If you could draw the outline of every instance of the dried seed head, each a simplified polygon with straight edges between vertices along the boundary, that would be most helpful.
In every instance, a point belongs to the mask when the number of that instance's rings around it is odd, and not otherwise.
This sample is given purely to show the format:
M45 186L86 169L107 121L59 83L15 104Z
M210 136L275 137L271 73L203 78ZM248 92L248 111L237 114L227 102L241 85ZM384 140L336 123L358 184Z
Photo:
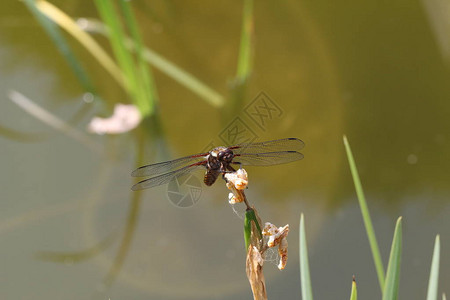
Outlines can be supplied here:
M278 228L274 225L268 222L267 222L263 230L263 235L268 236L269 238L267 244L268 247L274 247L280 244L281 240L282 239L287 236L287 235L289 231L289 225L286 225L283 227Z
M230 190L230 188L228 185L228 183L231 183L235 189L240 190L242 190L246 188L248 184L248 175L245 169L240 169L235 172L231 173L227 173L223 176L227 179L227 186Z
M288 253L288 243L286 237L285 237L281 239L281 240L278 251L280 257L280 261L278 265L279 270L283 270L285 267L287 263Z
M240 169L235 172L230 173L226 173L224 176L226 180L226 185L229 190L231 190L233 195L229 195L229 203L232 204L243 202L244 202L245 195L244 195L243 191L247 186L248 182L248 178L247 173L244 169Z
M269 222L266 222L264 227L263 232L262 230L263 235L268 236L274 235L278 232L278 228L274 225Z
M289 230L289 224L278 228L274 225L266 221L263 231L262 230L263 235L268 237L267 243L267 247L272 247L279 246L278 253L280 257L280 261L278 267L281 270L285 268L287 261L287 255L288 249L287 237Z
M241 203L243 200L241 198L237 197L232 193L230 192L228 197L230 205L231 204Z

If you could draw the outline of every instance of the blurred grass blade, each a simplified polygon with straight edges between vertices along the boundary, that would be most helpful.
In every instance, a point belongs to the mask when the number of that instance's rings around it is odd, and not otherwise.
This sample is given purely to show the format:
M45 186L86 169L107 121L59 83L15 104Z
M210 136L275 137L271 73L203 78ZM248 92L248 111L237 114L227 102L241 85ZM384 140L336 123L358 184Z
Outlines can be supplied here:
M40 260L53 262L60 263L79 263L85 261L94 257L108 248L113 242L117 234L112 234L95 245L89 248L80 251L72 252L65 252L43 251L39 251L34 255L36 259Z
M151 64L152 66L168 76L196 94L210 104L216 107L222 107L225 103L224 97L219 93L208 86L193 75L182 69L176 65L149 48L145 47L143 49L143 57L147 63ZM107 36L109 34L102 23L95 20L83 20L86 25L85 30ZM136 52L136 47L132 40L127 37L125 41L127 48Z
M246 81L250 74L252 69L252 52L253 46L252 42L253 38L253 0L244 0L243 17L243 22L241 34L240 48L239 53L237 69L236 79L241 83Z
M299 241L300 265L300 276L301 282L302 300L313 300L312 291L309 267L307 249L306 236L305 232L304 217L301 213L299 233L300 235Z
M357 300L357 287L356 283L355 276L353 276L352 284L351 295L350 300Z
M383 293L384 288L385 280L383 263L382 262L380 252L376 238L371 219L360 180L354 159L352 153L350 146L345 135L344 135L343 139L349 164L355 187L362 215L370 245L378 277L380 288Z
M125 76L126 87L131 99L141 112L142 116L146 117L151 115L154 113L156 105L156 95L154 85L151 89L147 83L147 92L143 84L143 80L150 80L149 72L145 78L139 73L139 69L136 65L133 55L127 48L125 44L125 33L121 23L122 17L116 10L111 0L94 0L101 18L107 27L109 32L109 40L117 61ZM123 17L131 24L134 17L127 16L129 17ZM120 5L121 12L125 14L124 9L127 5L125 4ZM136 28L133 32L131 33L138 35ZM131 8L128 14L132 16ZM136 35L133 37L139 39Z
M133 57L124 44L125 34L120 21L121 17L116 11L112 1L106 0L95 0L96 7L102 19L109 31L109 40L116 59L125 77L124 77L126 89L131 99L139 109L141 113L144 117L152 114L154 109L154 102L149 102L154 99L146 99L140 84Z
M430 273L428 288L427 295L427 300L437 300L438 298L438 290L439 272L440 250L440 237L441 236L437 235L435 241L434 249L433 254Z
M0 125L0 136L9 139L21 142L41 142L47 138L47 134L37 133L27 133L23 132L13 129L8 128L2 125Z
M215 107L222 107L225 103L224 97L220 94L199 80L191 74L181 69L177 66L150 49L145 48L143 53L145 60L151 64L162 72L190 90Z
M443 293L442 298L442 300L446 300L446 295L447 294Z
M229 104L226 108L225 115L228 118L237 114L245 98L248 80L252 71L253 51L253 31L254 27L253 22L253 0L244 0L242 26L239 52L236 75L233 81L231 100Z
M44 14L54 22L64 29L83 45L98 61L123 88L125 88L122 72L111 58L90 35L83 31L70 17L53 5L46 1L42 0L36 0L36 7Z
M402 246L402 217L399 217L396 224L390 255L386 277L386 281L385 286L383 292L382 300L396 300L398 297L398 289L399 283L400 269Z
M113 263L104 279L104 283L109 286L113 283L122 269L125 261L129 254L131 248L132 242L136 232L136 227L138 223L140 210L141 210L142 198L142 193L140 192L132 193L131 197L130 206L128 212L126 223L121 241L114 258ZM140 144L139 147L144 148Z
M36 0L24 0L24 2L27 7L35 17L51 39L70 67L78 80L85 91L95 94L95 90L94 86L89 77L87 73L82 66L81 62L77 58L73 52L69 45L57 26L45 15L36 7Z
M152 107L158 102L156 90L156 86L154 82L152 73L151 73L148 65L145 61L144 56L144 48L142 39L140 31L129 1L130 0L119 0L120 5L122 12L124 16L124 21L126 25L129 30L136 49L137 57L137 70L138 74L137 78L138 82L138 87L140 91L140 95L142 96L144 101L148 102ZM121 42L125 44L126 35ZM129 50L124 44L125 49ZM150 110L153 111L153 108Z
M9 98L17 105L28 113L49 126L57 130L62 132L68 136L76 140L82 144L88 147L97 152L101 152L100 146L94 141L89 138L90 137L78 130L56 116L52 114L35 103L26 97L22 94L18 92L13 90L8 93Z

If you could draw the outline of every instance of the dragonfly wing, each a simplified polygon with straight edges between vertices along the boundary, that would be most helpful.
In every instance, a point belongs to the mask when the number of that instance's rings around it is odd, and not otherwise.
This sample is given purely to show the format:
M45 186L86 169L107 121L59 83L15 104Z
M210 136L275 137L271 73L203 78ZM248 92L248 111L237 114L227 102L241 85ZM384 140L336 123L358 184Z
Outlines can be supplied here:
M295 138L284 138L286 139L281 139L269 141L253 143L245 144L241 144L229 147L234 153L264 153L286 151L297 151L303 148L305 145L303 141L299 139Z
M179 177L190 173L204 166L206 164L200 161L199 163L193 164L174 171L157 176L141 181L133 185L131 189L135 191L154 187L168 183L172 180Z
M294 151L277 151L279 152L257 153L247 153L237 154L233 160L233 164L237 164L255 166L268 166L288 163L302 159L304 157L301 153Z
M191 162L199 161L203 160L208 153L202 153L200 154L192 155L165 162L157 163L143 166L138 168L131 173L131 176L135 177L148 176L153 176L164 173L170 172L181 167L186 164Z

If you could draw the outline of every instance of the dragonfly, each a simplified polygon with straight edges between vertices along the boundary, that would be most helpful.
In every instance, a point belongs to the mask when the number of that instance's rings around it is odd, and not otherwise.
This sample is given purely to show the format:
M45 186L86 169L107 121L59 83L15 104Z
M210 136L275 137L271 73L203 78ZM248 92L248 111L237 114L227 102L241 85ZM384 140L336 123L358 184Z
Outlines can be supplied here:
M244 143L226 147L223 146L217 147L208 152L191 155L168 161L142 166L132 172L130 176L137 177L150 176L150 178L141 181L131 186L134 191L151 188L168 183L173 180L181 176L189 174L199 169L206 168L204 179L204 185L211 186L216 181L219 175L236 171L233 166L270 166L288 163L299 160L303 158L303 154L299 152L305 145L303 141L297 138L285 138L270 141L250 143Z

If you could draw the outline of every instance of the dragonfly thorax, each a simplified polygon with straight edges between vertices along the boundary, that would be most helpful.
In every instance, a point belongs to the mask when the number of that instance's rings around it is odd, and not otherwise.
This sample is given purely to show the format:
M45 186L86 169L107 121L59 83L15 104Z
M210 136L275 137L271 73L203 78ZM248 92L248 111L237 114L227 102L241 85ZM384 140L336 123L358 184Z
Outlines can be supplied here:
M234 156L233 151L225 147L218 147L212 150L211 150L207 160L207 167L213 170L226 170L228 165L231 163Z

